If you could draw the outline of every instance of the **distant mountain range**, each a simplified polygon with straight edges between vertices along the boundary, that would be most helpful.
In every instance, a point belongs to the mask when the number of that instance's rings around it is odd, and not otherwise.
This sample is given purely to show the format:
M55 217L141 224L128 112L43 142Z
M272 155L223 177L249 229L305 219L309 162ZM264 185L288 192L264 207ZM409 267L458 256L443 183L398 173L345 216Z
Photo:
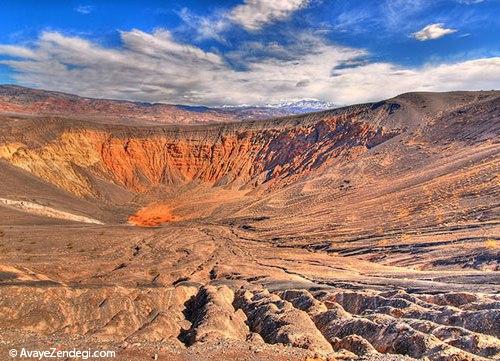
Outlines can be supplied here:
M242 119L261 119L266 118L301 114L337 108L341 105L330 102L326 102L315 99L300 99L302 100L286 101L279 103L272 103L261 106L244 105L238 106L225 106L218 108L238 115Z
M259 107L250 105L234 106L227 106L224 108L265 108L286 109L290 109L290 111L295 111L301 113L305 111L317 111L330 109L339 107L339 104L317 100L317 99L309 98L311 99L302 99L290 101L285 101L278 103L269 103L264 106Z
M212 107L139 102L117 100L88 98L66 93L28 88L15 85L0 85L0 113L6 113L71 116L72 117L101 118L125 121L162 123L169 124L191 124L248 120L255 120L314 112L338 107L337 104L311 99L305 99L261 106L245 105Z

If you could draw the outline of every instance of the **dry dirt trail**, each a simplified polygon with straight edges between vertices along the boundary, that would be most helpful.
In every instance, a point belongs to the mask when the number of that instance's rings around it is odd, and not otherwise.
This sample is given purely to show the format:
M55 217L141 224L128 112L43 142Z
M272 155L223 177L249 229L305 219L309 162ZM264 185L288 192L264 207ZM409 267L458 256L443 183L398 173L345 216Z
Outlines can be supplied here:
M103 121L9 115L0 116L0 200L0 262L0 353L12 348L49 346L114 349L122 360L328 360L477 360L500 359L499 194L499 168L500 94L496 92L459 92L455 93L409 93L383 102L276 120L194 126L122 126Z

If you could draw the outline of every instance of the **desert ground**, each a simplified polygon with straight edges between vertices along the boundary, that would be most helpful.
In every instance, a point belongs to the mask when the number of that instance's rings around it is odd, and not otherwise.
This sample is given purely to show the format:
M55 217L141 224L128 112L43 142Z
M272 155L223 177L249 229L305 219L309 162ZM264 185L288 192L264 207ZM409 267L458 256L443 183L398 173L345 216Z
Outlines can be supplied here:
M479 92L409 93L381 102L351 106L324 112L262 120L186 125L144 124L95 115L91 117L9 112L0 116L0 359L8 359L9 348L73 347L117 350L119 360L476 360L500 359L500 220L499 216L500 124L500 91Z

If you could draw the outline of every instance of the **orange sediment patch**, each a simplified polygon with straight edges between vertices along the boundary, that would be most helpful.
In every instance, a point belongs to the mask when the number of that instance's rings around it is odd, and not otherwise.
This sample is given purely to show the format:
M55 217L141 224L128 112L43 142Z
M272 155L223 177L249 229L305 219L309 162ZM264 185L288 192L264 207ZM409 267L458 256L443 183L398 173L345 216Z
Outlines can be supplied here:
M164 223L173 221L177 219L172 213L170 209L167 205L161 204L153 204L143 208L139 210L133 215L128 218L128 222L137 226L146 227L153 227L158 226Z
M492 239L488 239L484 241L486 248L489 249L495 250L496 249L500 249L500 242L498 240Z

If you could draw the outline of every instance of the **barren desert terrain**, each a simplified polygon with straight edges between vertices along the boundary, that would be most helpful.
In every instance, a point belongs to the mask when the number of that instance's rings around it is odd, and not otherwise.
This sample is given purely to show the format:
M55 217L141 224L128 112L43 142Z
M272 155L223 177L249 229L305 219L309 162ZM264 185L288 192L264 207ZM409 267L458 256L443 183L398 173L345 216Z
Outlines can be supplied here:
M314 113L264 120L211 122L208 118L200 125L141 123L141 117L130 123L97 115L76 117L20 111L24 103L10 104L0 118L0 359L4 360L9 349L22 347L89 347L116 350L119 360L477 360L500 359L499 195L500 145L500 91L409 93L384 101Z

